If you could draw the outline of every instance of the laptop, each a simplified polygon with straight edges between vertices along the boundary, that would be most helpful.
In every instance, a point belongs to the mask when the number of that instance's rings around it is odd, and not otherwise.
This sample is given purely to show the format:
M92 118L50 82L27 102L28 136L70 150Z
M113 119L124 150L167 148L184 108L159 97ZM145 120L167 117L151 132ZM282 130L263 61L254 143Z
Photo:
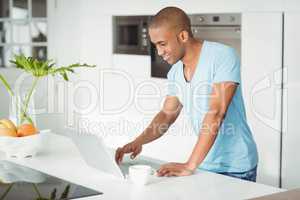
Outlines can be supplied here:
M127 176L129 168L132 165L140 164L145 165L150 165L153 169L158 169L162 163L161 161L154 160L150 158L145 159L143 156L139 156L133 160L129 158L130 157L125 155L121 164L119 166L115 161L115 150L109 148L104 144L103 139L95 135L89 134L68 134L68 138L69 136L77 147L81 155L84 160L89 166L101 171L111 174L118 178L125 179Z

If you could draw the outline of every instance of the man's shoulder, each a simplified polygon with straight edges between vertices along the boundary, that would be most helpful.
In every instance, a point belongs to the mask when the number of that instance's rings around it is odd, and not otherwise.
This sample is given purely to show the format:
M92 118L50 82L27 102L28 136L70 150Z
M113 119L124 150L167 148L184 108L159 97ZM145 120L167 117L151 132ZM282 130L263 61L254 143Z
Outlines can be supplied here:
M235 49L232 47L228 45L216 42L208 42L208 48L210 48L210 53L213 54L213 58L214 57L216 62L222 62L225 60L239 60L239 57Z
M207 44L208 48L212 49L218 52L229 52L234 51L234 48L226 44L221 43L217 42L207 41Z

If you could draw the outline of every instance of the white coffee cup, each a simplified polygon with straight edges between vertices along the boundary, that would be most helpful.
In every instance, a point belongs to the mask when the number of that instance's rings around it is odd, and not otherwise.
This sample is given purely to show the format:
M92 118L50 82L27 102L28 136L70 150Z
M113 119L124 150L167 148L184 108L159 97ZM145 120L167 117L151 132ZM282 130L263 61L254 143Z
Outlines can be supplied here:
M153 176L155 174L155 170L150 166L146 165L133 165L129 167L129 180L133 182L134 184L139 185L146 185L149 181L152 175Z

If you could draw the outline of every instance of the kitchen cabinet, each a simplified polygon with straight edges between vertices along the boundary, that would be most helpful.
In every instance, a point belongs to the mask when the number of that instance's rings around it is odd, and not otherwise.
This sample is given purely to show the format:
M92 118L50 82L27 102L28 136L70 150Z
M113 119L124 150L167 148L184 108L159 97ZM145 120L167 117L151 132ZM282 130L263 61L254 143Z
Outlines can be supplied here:
M82 0L52 0L47 2L48 24L49 27L48 32L48 58L54 60L59 65L64 65L81 61L82 43L82 28L81 12ZM73 116L77 113L68 110L69 106L68 106L71 100L67 98L68 89L67 83L62 81L61 79L49 79L49 81L43 83L48 84L45 86L47 93L47 101L46 103L47 115L42 115L37 118L38 125L47 128L61 132L67 127L69 121L68 116ZM74 82L74 78L72 75L70 82ZM41 102L36 102L37 104L41 104Z
M80 59L81 47L81 37L82 33L81 26L80 12L81 0L66 0L62 1L56 0L54 1L48 1L48 24L49 28L48 33L49 37L48 41L49 45L49 58L54 59L60 64L65 64L73 62L75 58Z
M294 26L300 22L300 12L288 11L284 13L246 13L243 15L242 44L242 75L244 86L244 95L247 108L247 116L257 144L260 158L258 172L258 182L282 187L288 189L298 188L300 185L300 176L299 172L300 164L300 160L296 153L299 152L300 130L297 119L299 118L300 86L300 81L299 77L300 71L299 65L300 65L299 55L300 49L300 27Z
M9 61L12 59L13 55L22 53L27 56L31 56L38 59L43 60L47 59L47 16L46 7L47 0L31 1L10 1L6 0L0 2L0 67L11 67L12 65Z
M300 176L299 172L300 166L300 158L298 154L300 147L299 148L300 135L299 116L300 110L299 106L300 98L300 81L299 77L300 71L300 62L299 58L300 46L300 27L296 25L299 24L300 16L300 12L286 12L284 16L284 65L285 69L284 90L284 94L283 99L285 103L283 105L283 122L282 153L282 187L290 189L300 187Z
M258 182L279 187L280 177L281 138L281 97L282 93L281 89L282 61L282 35L283 27L282 23L283 15L281 12L260 13L256 12L250 13L245 12L242 16L242 63L241 67L242 75L242 87L246 108L248 121L256 142L259 154L258 175Z

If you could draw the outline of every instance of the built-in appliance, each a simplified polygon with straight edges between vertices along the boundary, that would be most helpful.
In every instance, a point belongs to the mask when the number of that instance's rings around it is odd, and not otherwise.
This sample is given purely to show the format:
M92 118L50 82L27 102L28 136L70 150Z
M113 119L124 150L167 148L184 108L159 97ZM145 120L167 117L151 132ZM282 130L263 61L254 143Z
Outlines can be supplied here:
M148 37L148 26L151 16L113 16L113 41L114 53L119 54L151 55L151 76L153 77L166 78L168 72L171 66L162 59L158 54L154 46L150 41ZM191 22L191 26L194 37L199 39L218 42L234 47L241 56L241 14L233 13L229 13L227 14L195 14L189 15Z
M104 194L102 193L70 182L43 173L11 162L2 160L0 163L0 200L23 200L46 199L63 199L67 200L99 195Z
M149 47L148 32L147 28L150 16L113 16L113 53L127 54L148 55L149 53Z
M191 21L191 26L194 37L199 39L218 42L234 47L241 56L241 14L194 14L189 16ZM169 70L172 67L166 62L158 55L156 50L153 44L151 44L151 50L150 48L151 56L151 76L153 77L166 78Z

